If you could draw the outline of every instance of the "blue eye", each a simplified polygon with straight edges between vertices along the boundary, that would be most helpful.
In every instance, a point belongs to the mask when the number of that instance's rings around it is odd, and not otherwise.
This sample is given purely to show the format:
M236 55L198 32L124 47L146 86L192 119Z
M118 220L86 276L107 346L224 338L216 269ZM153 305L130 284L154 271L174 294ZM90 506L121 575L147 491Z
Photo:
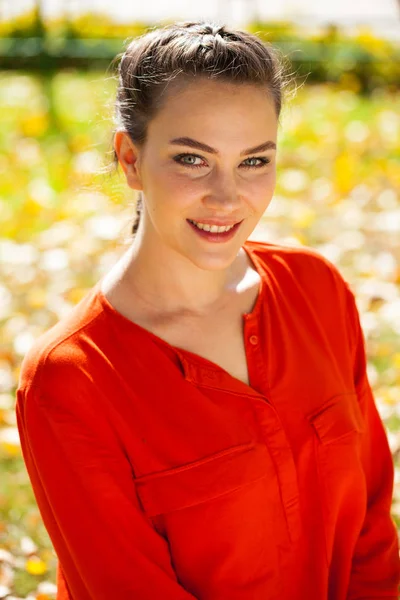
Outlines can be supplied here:
M189 162L183 161L180 159L187 158L197 159L204 160L199 156L194 154L184 153L173 157L174 162L175 161L179 164L193 168L197 168L202 166L204 165L194 164Z
M248 161L261 161L257 164L255 164L244 166L244 168L260 168L270 163L270 159L268 159L264 157L251 157L245 160Z
M203 161L203 158L195 154L183 153L173 157L173 160L179 164L191 168L200 168L204 166L203 164L196 164L182 160L187 158L194 159L198 159ZM263 157L249 157L245 161L258 161L258 164L243 165L243 169L253 169L261 168L270 163L270 159Z

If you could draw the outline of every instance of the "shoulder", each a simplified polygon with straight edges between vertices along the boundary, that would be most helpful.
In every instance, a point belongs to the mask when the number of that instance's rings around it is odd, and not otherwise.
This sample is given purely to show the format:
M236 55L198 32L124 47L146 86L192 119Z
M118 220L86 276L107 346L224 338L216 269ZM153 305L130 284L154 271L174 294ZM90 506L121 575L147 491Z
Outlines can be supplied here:
M257 261L259 268L264 274L267 287L274 298L277 306L289 306L301 313L303 319L309 317L320 322L325 332L334 337L342 332L353 351L359 342L361 329L355 293L350 283L345 279L337 266L314 249L307 246L292 246L256 241L249 241L245 244Z
M313 295L325 295L329 297L332 293L346 296L351 290L350 285L343 276L338 267L315 249L308 246L292 246L253 240L247 240L246 246L257 261L259 266L271 282L283 289L295 285L299 285Z
M96 335L96 331L102 329L101 314L93 301L94 297L94 288L92 288L70 311L51 327L38 336L25 354L20 365L17 390L17 397L25 396L32 392L36 395L40 394L44 388L49 389L60 389L61 384L68 386L71 381L80 377L85 365L90 358L90 344L86 343Z

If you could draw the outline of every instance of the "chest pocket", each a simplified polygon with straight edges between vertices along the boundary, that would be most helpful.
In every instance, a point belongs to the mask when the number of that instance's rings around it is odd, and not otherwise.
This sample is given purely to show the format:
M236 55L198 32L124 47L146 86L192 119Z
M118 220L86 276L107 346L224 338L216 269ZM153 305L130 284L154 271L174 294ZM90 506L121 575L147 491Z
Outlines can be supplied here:
M342 516L356 527L365 514L366 510L367 497L365 477L361 459L361 443L363 434L365 430L365 422L359 404L356 392L350 392L331 397L319 407L317 411L307 416L315 434L314 438L319 484L324 521L327 560L330 565L335 541L335 530Z
M280 493L279 483L275 467L268 448L264 443L256 441L247 444L235 446L201 459L157 473L135 478L135 485L144 510L159 533L167 539L172 562L180 581L191 590L201 590L201 597L220 598L224 589L224 597L235 598L250 597L252 589L260 589L260 596L276 600L282 597L282 576L291 550L291 541Z
M181 466L155 473L135 478L136 488L146 514L151 517L192 506L209 501L222 495L233 492L266 476L270 469L270 462L267 449L262 443L253 442L231 448Z

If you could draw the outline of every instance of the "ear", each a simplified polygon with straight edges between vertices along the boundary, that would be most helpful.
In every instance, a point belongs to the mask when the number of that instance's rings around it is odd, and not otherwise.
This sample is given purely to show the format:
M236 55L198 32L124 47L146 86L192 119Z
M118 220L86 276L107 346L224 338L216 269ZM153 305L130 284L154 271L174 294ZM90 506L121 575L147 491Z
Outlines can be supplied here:
M113 143L115 151L118 157L118 160L125 174L128 186L136 190L142 190L141 180L139 168L139 149L133 142L127 132L123 131L116 131L114 135L114 139Z

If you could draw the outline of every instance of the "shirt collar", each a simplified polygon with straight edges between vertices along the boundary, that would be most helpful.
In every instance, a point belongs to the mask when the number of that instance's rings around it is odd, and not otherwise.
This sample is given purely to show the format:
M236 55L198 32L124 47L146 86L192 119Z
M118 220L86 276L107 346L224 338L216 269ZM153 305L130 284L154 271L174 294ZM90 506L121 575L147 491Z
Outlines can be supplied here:
M189 382L200 387L217 389L231 393L236 393L242 395L255 396L259 397L261 395L257 391L231 375L221 367L204 358L187 351L183 352L176 348L175 352L179 359L181 366L184 379Z

